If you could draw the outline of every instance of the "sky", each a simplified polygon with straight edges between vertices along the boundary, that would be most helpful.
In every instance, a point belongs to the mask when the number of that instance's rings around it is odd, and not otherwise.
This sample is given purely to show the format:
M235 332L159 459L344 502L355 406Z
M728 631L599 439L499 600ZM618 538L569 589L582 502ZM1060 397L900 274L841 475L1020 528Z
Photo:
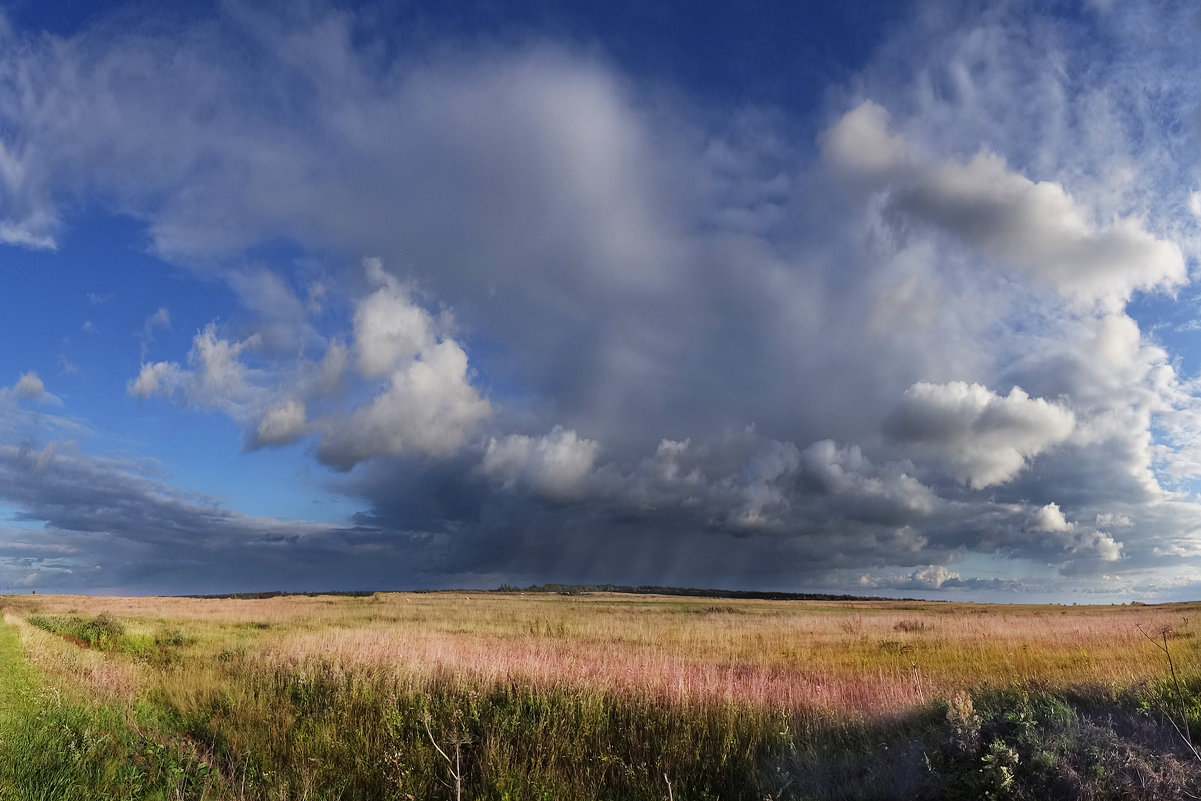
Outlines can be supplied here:
M85 3L73 0L0 0L0 591L148 594L477 587L548 582L646 584L1019 602L1105 603L1201 597L1201 85L1201 17L1189 2L542 3L294 2Z

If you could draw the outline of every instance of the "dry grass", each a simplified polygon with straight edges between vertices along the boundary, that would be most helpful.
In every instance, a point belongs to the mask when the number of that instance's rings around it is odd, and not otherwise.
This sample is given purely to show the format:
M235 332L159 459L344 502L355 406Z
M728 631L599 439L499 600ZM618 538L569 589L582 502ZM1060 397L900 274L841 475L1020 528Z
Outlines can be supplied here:
M600 594L577 596L439 593L435 594L378 594L369 598L287 597L256 600L42 596L17 598L26 613L62 614L106 611L146 631L179 626L200 639L192 650L199 656L235 651L263 665L299 664L318 657L345 665L420 675L440 671L467 680L521 678L547 684L575 683L607 691L639 690L668 701L723 701L822 714L875 716L900 712L937 697L948 698L961 691L1016 685L1056 688L1083 684L1128 686L1163 674L1163 658L1138 631L1172 627L1174 654L1187 671L1197 667L1197 605L1110 607L1012 606L899 602L797 602L726 600ZM136 672L117 676L83 664L69 669L91 671L90 683L114 691L131 691L141 678ZM53 668L57 653L39 666Z

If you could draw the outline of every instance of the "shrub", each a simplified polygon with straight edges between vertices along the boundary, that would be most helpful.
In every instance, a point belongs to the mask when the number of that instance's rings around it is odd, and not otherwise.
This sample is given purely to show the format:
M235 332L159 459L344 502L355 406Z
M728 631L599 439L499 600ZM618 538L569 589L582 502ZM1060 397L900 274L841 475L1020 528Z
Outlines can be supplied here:
M929 628L928 624L923 621L916 619L905 619L897 622L894 626L894 630L899 631L913 633L924 632Z
M983 766L981 770L983 788L988 797L1003 798L1011 797L1015 784L1016 773L1020 762L1018 752L998 738L992 742L981 760Z
M974 753L979 745L981 722L980 716L976 713L971 696L965 692L959 692L949 700L946 718L949 728L949 745L952 753L963 755Z
M73 639L88 647L106 650L118 648L122 643L125 632L125 628L121 622L107 613L102 613L89 620L78 617L52 617L40 615L29 616L26 621L32 625L63 637Z

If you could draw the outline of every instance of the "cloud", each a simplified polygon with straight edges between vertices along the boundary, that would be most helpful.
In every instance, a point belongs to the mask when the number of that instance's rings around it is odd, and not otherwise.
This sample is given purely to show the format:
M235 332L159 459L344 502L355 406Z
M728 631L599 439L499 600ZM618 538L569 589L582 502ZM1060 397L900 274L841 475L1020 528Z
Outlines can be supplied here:
M16 397L22 399L40 399L45 393L44 385L40 378L33 372L29 372L21 375L12 390Z
M185 367L175 362L143 363L137 377L127 382L127 394L144 400L159 394L191 407L217 409L246 427L245 439L250 449L288 444L310 433L318 434L317 455L322 462L343 472L375 456L395 455L413 450L435 457L448 457L460 449L492 413L490 404L473 385L466 351L447 333L453 325L448 314L436 319L412 300L396 278L385 272L378 258L365 261L365 274L374 290L354 302L352 343L362 381L353 386L358 396L367 391L370 397L347 410L330 404L326 398L353 389L346 373L350 350L337 339L329 340L320 361L287 355L278 360L265 353L262 366L248 366L245 358L264 349L264 337L258 330L237 341L220 335L215 322L196 333ZM253 282L271 295L281 288L276 280L260 274ZM305 399L323 404L328 411L310 417ZM307 313L297 303L296 313L302 321Z
M137 377L127 384L127 393L144 399L160 392L168 382L172 381L179 369L177 364L162 362L143 364Z
M169 329L171 324L169 312L166 307L160 306L153 314L148 317L144 323L141 335L141 360L145 361L147 352L154 340L156 329Z
M48 407L60 408L65 405L59 397L45 390L44 385L33 371L21 375L12 387L0 386L0 444L7 442L29 443L41 431L51 431L57 436L74 437L91 435L90 429L76 418L46 412ZM33 400L33 404L21 402Z
M386 387L373 400L344 415L332 415L321 421L322 436L316 453L322 462L343 471L360 462L381 455L395 455L413 450L444 458L459 450L474 432L477 425L491 414L491 406L472 385L467 355L459 343L446 334L447 321L436 321L426 310L415 304L397 280L385 271L379 259L367 259L364 264L368 282L378 288L355 304L353 341L359 371L365 378L386 378Z
M1105 562L1114 562L1122 557L1122 543L1115 541L1110 534L1097 530L1088 530L1068 521L1056 503L1050 503L1037 509L1031 516L1028 524L1031 531L1052 535L1063 551L1078 556L1090 556ZM1112 516L1098 515L1098 524L1105 519L1112 519Z
M1025 272L1034 282L1046 282L1070 298L1083 301L1102 301L1115 308L1126 301L1135 290L1171 289L1184 283L1186 272L1184 257L1177 244L1155 238L1134 218L1117 219L1102 229L1089 223L1085 213L1057 183L1032 181L1008 171L1003 160L991 153L982 153L966 165L943 165L914 187L896 194L892 207L896 212L923 220L976 246L996 254Z
M1039 398L1031 398L1017 386L1002 397L981 385L958 382L939 384L919 382L906 391L901 402L885 421L885 432L896 441L919 446L956 479L977 489L1006 482L1023 469L1031 458L1068 439L1075 425L1075 418L1071 410Z
M916 158L912 147L904 137L888 131L890 119L887 109L874 101L866 100L855 108L847 112L820 135L819 140L823 156L827 164L842 176L859 181L865 188L889 181Z
M434 456L447 456L458 450L472 433L478 423L490 414L490 405L470 384L466 353L452 340L445 340L421 352L421 358L396 369L391 374L387 388L371 402L344 416L333 417L323 422L323 434L318 447L318 458L335 469L348 470L357 463L378 455L393 455L415 450Z
M859 578L859 586L875 588L934 590L963 586L960 574L940 565L928 565L923 567L915 568L909 575L886 577L875 577L865 574Z
M783 581L813 586L830 572L869 560L883 564L912 564L950 555L907 523L923 524L940 506L932 494L895 465L877 466L853 455L848 447L815 448L826 460L845 462L846 482L833 494L805 475L801 449L790 443L766 440L751 431L739 431L702 443L663 440L651 454L626 465L604 460L598 446L563 428L542 437L509 437L492 439L476 456L468 452L433 465L405 456L370 461L348 478L342 489L370 500L371 510L357 517L358 524L383 531L426 530L450 543L440 566L448 575L497 570L525 578L546 572L592 582L606 575L641 584L658 571L681 582L686 576L710 584L735 571L748 586L780 586ZM711 560L715 550L726 555L721 566Z
M1036 531L1051 532L1065 532L1073 530L1074 526L1066 520L1058 505L1054 503L1050 503L1037 509L1031 519L1031 528Z
M20 511L11 519L22 528L0 528L0 583L37 573L30 581L39 591L114 592L133 588L162 593L213 592L259 589L402 587L430 563L421 541L391 532L387 537L371 531L238 513L212 497L180 491L164 481L151 464L89 455L72 443L54 442L39 450L0 444L0 501ZM281 559L289 565L287 577L277 572Z
M1122 543L1114 540L1112 536L1105 532L1095 531L1086 533L1081 533L1071 540L1068 549L1074 554L1093 556L1105 562L1114 562L1120 559L1123 554Z
M303 353L309 346L321 346L322 339L309 320L309 311L297 297L285 278L267 269L232 270L225 278L237 294L243 306L254 315L254 326L264 348L270 351L288 355Z
M216 225L203 208L176 206L151 212L160 252L201 260L270 232L315 247L380 252L407 270L400 278L369 259L358 277L322 276L322 306L305 309L279 277L238 278L243 298L283 297L291 330L313 325L311 316L341 296L350 307L352 331L328 331L329 389L347 394L342 404L312 399L316 363L273 355L247 383L262 390L241 415L251 446L266 444L278 413L284 438L313 435L318 459L341 471L363 464L359 486L374 522L407 530L457 521L463 566L485 566L521 528L570 533L564 542L510 542L509 560L545 564L558 552L566 565L596 537L647 538L655 526L674 536L786 537L804 558L932 563L959 548L993 548L989 525L1019 532L1032 507L975 507L927 466L972 489L1005 487L1084 430L1101 430L1099 359L1143 363L1139 331L1129 331L1070 342L1065 332L1090 329L1087 311L1064 318L1062 301L1079 302L1073 271L1090 248L1113 244L1131 231L1093 222L1086 206L1056 182L1030 180L997 158L932 159L920 138L890 127L883 106L856 106L822 137L828 170L818 175L797 174L767 148L761 127L704 130L678 108L653 116L605 64L546 47L468 55L383 86L356 72L356 58L338 37L321 41L357 76L349 107L370 101L391 123L386 136L359 114L346 119L373 159L370 177L352 153L338 176L302 173L312 144L288 130L273 166L245 163L243 172L296 188L288 198L244 193L218 170L200 178L236 198L252 227ZM415 518L390 502L399 484L458 495L440 514ZM1066 385L1031 398L1002 374L1025 356L1030 377L1066 376ZM1068 558L1070 543L1033 544L1014 534L1009 551L1016 558ZM1093 294L1122 298L1127 286L1167 287L1173 282L1120 273ZM482 363L445 312L433 313L434 303L452 308L487 345ZM1050 242L1017 254L995 241L1009 233ZM722 437L748 422L767 432L735 445ZM1062 374L1047 343L1056 343L1083 368ZM945 217L956 203L976 209L978 228ZM317 193L346 197L347 204L312 215ZM606 141L566 121L580 108ZM506 386L503 401L484 397L485 376ZM482 102L491 135L474 138ZM1042 294L1047 279L1063 298ZM557 444L563 467L550 472ZM253 34L277 41L271 26ZM986 387L1015 386L1006 396Z
M296 441L307 433L306 409L302 402L289 398L269 408L264 415L257 428L250 448L285 445Z
M952 571L941 565L929 565L924 567L920 567L907 574L896 574L885 576L874 576L870 574L862 574L859 578L857 584L860 588L920 591L951 591L955 590L984 591L1007 594L1017 592L1025 592L1029 590L1022 582L997 578L985 579L974 577L963 579L958 572Z
M412 360L435 344L434 322L426 311L411 302L397 280L384 271L379 259L368 259L365 265L369 281L381 287L356 305L354 318L355 346L360 371L366 376L373 377L387 372L398 363Z
M942 566L931 565L921 568L915 569L910 576L910 581L916 586L934 589L939 589L951 581L960 583L959 573L953 572Z
M82 199L140 221L155 255L229 285L240 305L195 333L189 353L143 363L126 387L131 396L220 411L239 423L247 449L311 440L309 454L334 469L333 486L362 506L350 539L448 578L580 578L799 586L871 573L896 586L1002 592L955 559L996 557L1001 575L1056 566L1085 583L1101 569L1158 569L1187 548L1198 516L1172 485L1199 473L1195 386L1125 304L1142 292L1168 304L1197 248L1189 192L1176 185L1196 143L1161 121L1193 114L1187 56L1195 48L1169 29L1153 48L1120 27L1129 12L1115 7L1094 32L1019 3L971 14L921 14L893 31L848 85L827 87L833 118L794 117L787 109L715 108L683 91L661 91L598 53L536 38L445 47L363 49L364 17L322 6L276 14L229 2L210 21L96 27L66 38L4 30L0 71L30 79L0 84L1 210L10 242L57 243ZM0 425L19 443L32 423L11 397L0 403ZM1179 56L1171 82L1149 99L1144 70ZM1096 35L1119 55L1111 63L1075 37ZM1118 542L1109 534L1122 519L1139 522Z
M929 515L938 503L934 494L911 475L904 464L874 465L857 445L841 445L826 439L801 449L792 443L772 440L752 451L735 473L716 482L720 492L710 513L736 530L765 530L786 533L810 530L821 517L832 527L842 523L900 529Z
M1096 525L1108 527L1128 527L1133 525L1131 518L1127 515L1109 512L1107 513L1100 513L1096 515Z
M0 410L6 401L12 402L24 400L34 401L40 406L63 406L62 399L46 390L43 382L34 370L20 375L12 387L0 386Z
M41 523L67 531L114 533L144 542L162 541L185 545L232 544L238 537L252 535L256 537L291 531L293 536L324 528L291 522L248 518L221 508L211 499L174 490L146 474L137 463L86 455L71 443L50 442L41 451L7 445L0 447L0 473L4 479L0 497L22 509L17 520ZM127 515L128 508L137 509L137 516Z
M215 323L210 323L195 335L187 360L186 368L175 362L143 363L137 377L127 382L127 394L144 400L156 394L175 399L194 407L218 409L239 421L248 419L261 404L265 391L251 380L249 371L241 359L242 354L259 346L262 337L255 333L238 342L218 336Z
M1103 226L1093 223L1088 212L1055 181L1034 181L1009 169L1003 157L984 149L966 163L924 158L902 137L888 132L889 114L880 106L867 100L826 130L822 140L824 156L832 168L858 183L885 195L885 211L899 219L925 224L997 258L997 264L1037 284L1048 284L1069 299L1085 303L1100 302L1110 309L1120 308L1135 290L1170 290L1186 282L1186 263L1177 243L1155 237L1134 217L1118 218Z
M572 500L581 497L600 450L597 441L579 437L575 431L556 426L546 435L537 438L521 435L509 435L499 440L490 438L480 466L485 475L498 479L508 489L521 482L541 496L554 500Z

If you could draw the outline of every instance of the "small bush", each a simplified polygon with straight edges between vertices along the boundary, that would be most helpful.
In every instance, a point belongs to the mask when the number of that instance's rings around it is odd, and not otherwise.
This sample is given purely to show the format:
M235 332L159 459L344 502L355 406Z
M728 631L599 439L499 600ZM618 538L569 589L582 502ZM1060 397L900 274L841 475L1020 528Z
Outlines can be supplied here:
M52 617L34 614L26 619L29 624L92 648L103 650L118 650L124 645L125 627L121 622L106 612L98 615L90 620L79 617Z
M162 647L184 647L196 643L196 638L192 636L186 635L178 629L168 631L159 633L154 640L155 645Z
M983 788L989 798L1008 798L1013 794L1017 772L1020 762L1020 758L1018 752L999 739L993 740L981 760L983 766L981 770Z
M929 629L928 624L923 621L915 619L905 619L897 622L894 626L894 630L903 632L916 633L923 632Z
M965 692L960 692L949 700L946 719L950 729L949 742L951 752L958 755L965 755L975 752L979 745L981 722L980 716L976 713L971 696Z

